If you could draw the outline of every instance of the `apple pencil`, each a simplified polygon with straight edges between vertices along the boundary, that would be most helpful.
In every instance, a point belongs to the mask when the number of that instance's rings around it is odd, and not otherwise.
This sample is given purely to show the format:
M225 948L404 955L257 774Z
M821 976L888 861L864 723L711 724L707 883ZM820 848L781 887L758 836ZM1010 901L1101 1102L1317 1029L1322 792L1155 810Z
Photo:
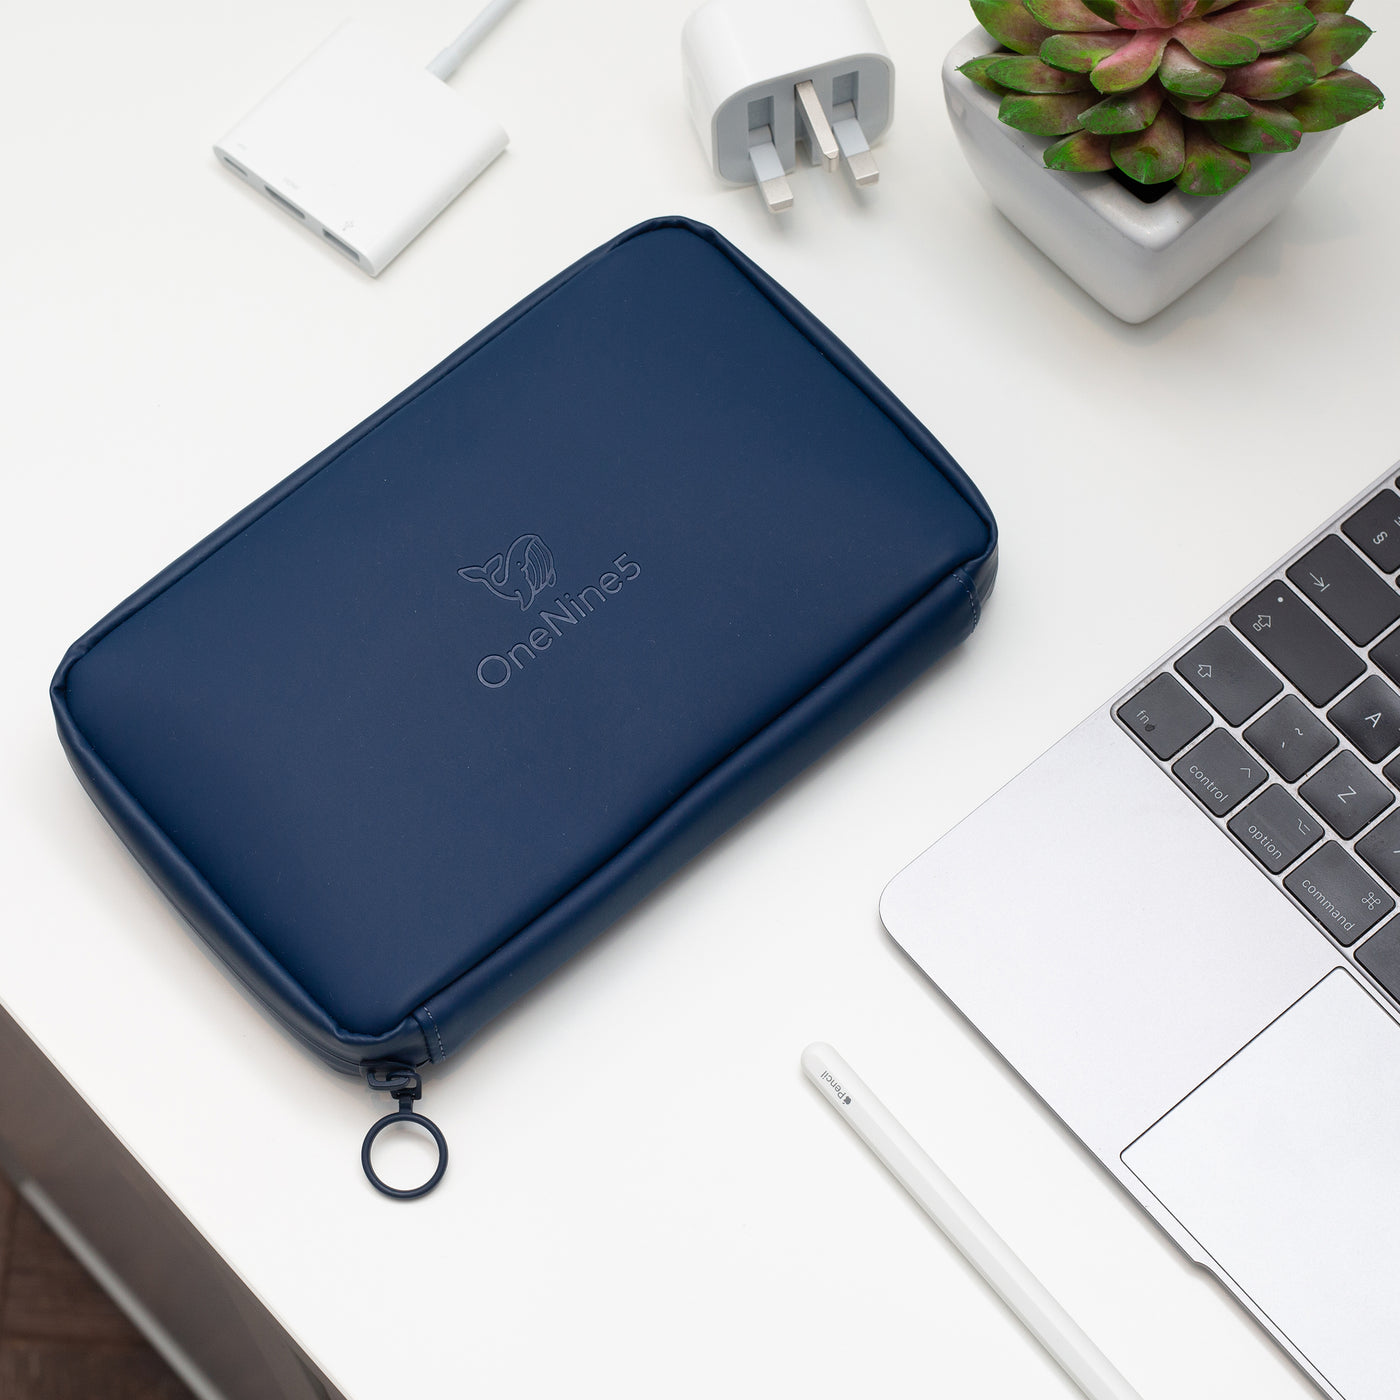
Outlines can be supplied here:
M1141 1400L1140 1396L887 1109L828 1044L809 1045L802 1055L803 1069L822 1094L977 1271L1089 1400Z

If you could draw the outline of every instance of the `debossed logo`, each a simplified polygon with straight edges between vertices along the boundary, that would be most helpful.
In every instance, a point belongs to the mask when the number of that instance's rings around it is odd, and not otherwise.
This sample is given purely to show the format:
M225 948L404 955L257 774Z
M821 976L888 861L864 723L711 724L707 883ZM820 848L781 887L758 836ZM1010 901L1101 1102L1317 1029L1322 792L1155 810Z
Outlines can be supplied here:
M538 534L526 534L516 539L504 554L498 553L481 566L470 565L457 569L462 578L485 585L496 596L504 601L518 601L522 611L527 611L534 600L541 592L555 584L556 576L552 553Z
M598 577L597 582L577 589L577 596L564 591L536 611L539 624L505 654L493 653L482 658L475 670L481 686L494 690L504 687L515 675L540 658L566 631L588 621L628 584L640 577L641 567L625 553L614 558L612 566ZM480 566L458 567L457 574L467 581L481 583L503 601L518 602L522 611L528 612L541 593L556 586L556 570L552 553L538 534L526 534L518 538L504 554L497 554Z

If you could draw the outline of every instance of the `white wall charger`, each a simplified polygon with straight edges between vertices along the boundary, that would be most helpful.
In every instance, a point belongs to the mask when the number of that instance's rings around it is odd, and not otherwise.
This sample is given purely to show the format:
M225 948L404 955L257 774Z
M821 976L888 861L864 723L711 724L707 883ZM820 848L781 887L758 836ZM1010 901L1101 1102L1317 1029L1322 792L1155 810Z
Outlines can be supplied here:
M513 0L497 0L426 69L389 50L375 31L355 21L343 25L213 147L219 159L288 214L374 277L507 147L508 136L500 124L443 82Z
M796 169L799 138L807 148L810 163L835 172L844 161L857 185L874 184L880 172L869 145L889 126L893 113L894 67L864 0L710 0L690 15L682 34L683 77L687 106L715 173L733 184L757 183L770 212L782 212L794 202L787 175Z

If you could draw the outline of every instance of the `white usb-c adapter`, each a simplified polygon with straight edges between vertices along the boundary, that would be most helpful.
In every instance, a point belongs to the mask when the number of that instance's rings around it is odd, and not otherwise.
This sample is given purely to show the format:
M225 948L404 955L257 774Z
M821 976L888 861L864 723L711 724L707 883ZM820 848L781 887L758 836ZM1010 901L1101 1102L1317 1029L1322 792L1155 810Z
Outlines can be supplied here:
M794 199L787 176L797 168L799 139L806 146L810 163L835 173L844 162L857 186L876 183L880 170L869 145L889 126L893 112L893 64L864 0L708 0L689 17L682 34L683 82L691 117L716 174L734 184L757 184L770 213L789 209Z
M376 32L353 20L342 26L213 147L220 160L284 211L374 277L507 147L508 135L493 118L447 86L446 80L515 0L492 0L472 24L425 69L386 49Z

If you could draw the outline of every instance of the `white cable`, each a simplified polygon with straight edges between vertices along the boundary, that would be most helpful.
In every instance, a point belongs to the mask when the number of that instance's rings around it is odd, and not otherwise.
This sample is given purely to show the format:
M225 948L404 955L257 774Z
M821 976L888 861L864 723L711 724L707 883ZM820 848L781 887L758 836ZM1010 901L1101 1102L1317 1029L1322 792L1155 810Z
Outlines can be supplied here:
M466 58L478 45L505 14L515 4L517 0L490 0L463 31L428 64L428 71L443 81L448 80L458 69Z

